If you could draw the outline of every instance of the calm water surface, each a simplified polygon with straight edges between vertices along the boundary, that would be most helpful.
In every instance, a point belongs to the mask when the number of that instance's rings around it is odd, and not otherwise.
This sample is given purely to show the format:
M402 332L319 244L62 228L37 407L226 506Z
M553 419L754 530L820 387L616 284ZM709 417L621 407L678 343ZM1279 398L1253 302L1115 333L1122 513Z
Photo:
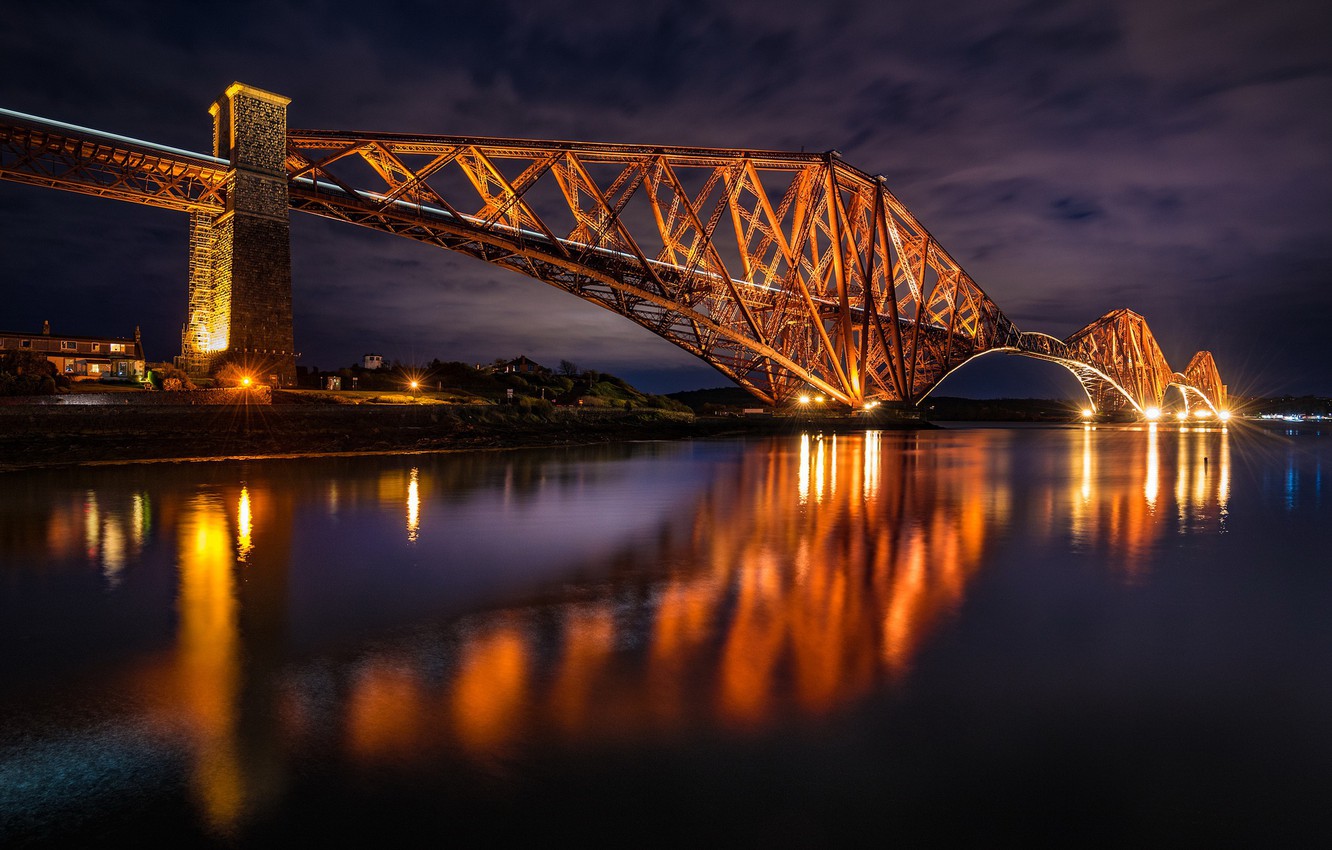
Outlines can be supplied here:
M107 467L0 475L0 845L120 838L229 843L392 838L395 843L569 834L639 846L694 840L801 846L844 837L997 837L1011 831L1116 844L1155 835L1288 842L1332 831L1332 466L1326 437L1162 428L974 429L460 454Z

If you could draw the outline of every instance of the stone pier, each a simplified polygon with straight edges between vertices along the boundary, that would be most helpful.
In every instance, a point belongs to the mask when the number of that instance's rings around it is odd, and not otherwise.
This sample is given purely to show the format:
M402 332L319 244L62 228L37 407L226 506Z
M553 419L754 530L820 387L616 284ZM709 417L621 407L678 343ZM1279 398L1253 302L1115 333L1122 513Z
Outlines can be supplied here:
M219 215L192 213L190 219L188 319L182 335L182 363L187 372L203 377L229 363L236 363L263 382L279 386L295 385L295 354L293 340L288 186L285 165L287 137L286 108L290 99L235 82L209 109L214 120L213 155L231 161L226 186L226 209Z

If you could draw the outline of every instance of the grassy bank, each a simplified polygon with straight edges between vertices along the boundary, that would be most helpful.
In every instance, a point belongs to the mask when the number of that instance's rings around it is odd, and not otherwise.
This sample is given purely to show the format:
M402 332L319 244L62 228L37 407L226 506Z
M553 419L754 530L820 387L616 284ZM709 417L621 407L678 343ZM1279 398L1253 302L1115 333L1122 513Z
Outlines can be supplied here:
M277 403L270 405L239 405L206 407L117 405L97 406L0 406L0 469L122 461L363 452L423 451L582 444L623 440L672 439L759 433L863 429L867 423L853 420L758 420L698 417L677 411L556 408L538 413L498 405Z

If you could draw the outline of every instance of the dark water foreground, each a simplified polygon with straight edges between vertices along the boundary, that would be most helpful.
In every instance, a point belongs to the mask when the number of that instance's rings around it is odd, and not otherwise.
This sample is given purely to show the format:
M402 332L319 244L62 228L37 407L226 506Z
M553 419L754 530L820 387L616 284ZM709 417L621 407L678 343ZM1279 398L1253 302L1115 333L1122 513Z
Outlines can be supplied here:
M591 844L816 846L828 840L969 837L992 844L1015 832L1082 846L1159 838L1291 845L1332 831L1332 479L1325 439L1167 427L873 433L462 454L65 469L0 474L0 844L142 842L482 844L517 835L548 844L565 835Z

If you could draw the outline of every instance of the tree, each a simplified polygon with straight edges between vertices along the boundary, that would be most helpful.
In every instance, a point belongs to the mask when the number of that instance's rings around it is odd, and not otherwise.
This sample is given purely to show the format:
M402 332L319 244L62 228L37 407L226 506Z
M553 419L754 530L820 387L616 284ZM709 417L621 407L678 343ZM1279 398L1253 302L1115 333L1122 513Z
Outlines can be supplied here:
M169 391L186 390L192 390L197 388L186 373L178 368L174 364L165 362L148 363L147 368L155 375L155 382L161 389Z
M559 373L566 377L575 377L579 375L579 369L576 364L566 359L562 359L559 364Z
M0 353L0 396L50 395L55 393L57 371L55 365L46 359L44 355L35 352L18 350Z
M220 387L241 387L248 376L252 382L255 378L239 365L233 362L227 362L218 369L214 376L216 385Z

